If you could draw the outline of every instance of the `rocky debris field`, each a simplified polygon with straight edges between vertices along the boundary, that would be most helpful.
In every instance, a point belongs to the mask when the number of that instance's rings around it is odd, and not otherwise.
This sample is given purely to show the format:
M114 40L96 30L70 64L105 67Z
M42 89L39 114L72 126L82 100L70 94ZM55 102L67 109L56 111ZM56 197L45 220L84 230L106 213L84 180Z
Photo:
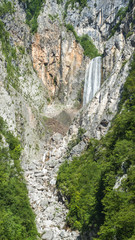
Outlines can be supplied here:
M65 220L68 209L58 199L57 191L56 186L56 178L58 170L62 162L64 161L62 157L64 156L66 150L67 144L67 137L63 137L60 133L56 133L49 139L42 159L38 162L36 161L29 164L25 165L25 177L27 184L29 195L31 205L36 215L36 222L38 230L41 235L41 240L62 240L60 239L70 240L79 239L79 233L66 228L66 224Z

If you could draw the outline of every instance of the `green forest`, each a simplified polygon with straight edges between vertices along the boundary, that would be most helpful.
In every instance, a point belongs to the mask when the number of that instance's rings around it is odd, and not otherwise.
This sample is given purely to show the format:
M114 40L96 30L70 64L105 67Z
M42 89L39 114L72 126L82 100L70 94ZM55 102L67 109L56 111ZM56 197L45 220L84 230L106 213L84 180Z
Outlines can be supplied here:
M57 180L57 186L60 192L65 198L66 204L69 209L67 217L67 225L74 229L78 229L83 233L90 232L94 232L94 239L105 240L131 240L135 239L135 158L135 152L134 148L135 144L135 53L130 68L129 75L124 85L117 115L113 120L112 125L107 135L100 140L91 139L87 150L79 157L74 157L72 161L66 161L60 168ZM121 185L116 189L114 189L117 179L121 179Z
M3 240L37 240L37 232L35 222L35 216L31 208L29 203L28 194L21 167L20 163L21 147L19 140L15 137L13 135L8 129L6 124L0 116L0 239Z

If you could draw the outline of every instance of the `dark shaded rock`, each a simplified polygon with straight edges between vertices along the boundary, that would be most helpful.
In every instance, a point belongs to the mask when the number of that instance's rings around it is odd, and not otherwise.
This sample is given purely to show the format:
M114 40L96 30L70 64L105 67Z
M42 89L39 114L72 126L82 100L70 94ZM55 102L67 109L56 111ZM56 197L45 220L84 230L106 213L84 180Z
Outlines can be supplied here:
M131 39L131 43L132 47L135 47L135 36Z
M108 121L105 119L103 119L100 123L103 127L107 127L108 125Z

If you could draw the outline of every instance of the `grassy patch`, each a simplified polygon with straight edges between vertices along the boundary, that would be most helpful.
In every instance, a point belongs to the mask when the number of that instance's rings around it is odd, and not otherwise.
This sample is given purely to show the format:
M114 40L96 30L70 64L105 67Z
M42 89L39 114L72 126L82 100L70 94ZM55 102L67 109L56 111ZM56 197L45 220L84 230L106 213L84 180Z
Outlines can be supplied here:
M54 21L57 19L59 19L58 14L52 15L50 14L48 15L51 20Z
M126 36L126 39L130 37L131 35L132 37L133 32L129 31Z
M88 35L82 35L84 36L80 37L80 43L84 50L84 55L90 57L90 58L94 58L98 56L100 56L100 55L97 49Z

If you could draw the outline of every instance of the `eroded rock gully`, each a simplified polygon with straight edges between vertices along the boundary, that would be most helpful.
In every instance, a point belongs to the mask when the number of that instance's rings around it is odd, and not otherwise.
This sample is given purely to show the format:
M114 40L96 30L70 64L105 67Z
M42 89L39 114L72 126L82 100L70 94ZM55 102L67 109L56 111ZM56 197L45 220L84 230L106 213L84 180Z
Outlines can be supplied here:
M67 136L63 137L60 133L55 133L48 141L45 146L45 150L43 155L41 159L37 161L32 162L31 164L25 165L25 178L27 182L27 185L29 193L30 202L33 209L36 215L36 221L38 230L41 235L43 240L57 240L66 239L64 240L78 239L79 233L66 228L66 224L65 222L67 211L66 207L59 201L56 188L56 178L58 170L60 166L63 161L63 157L66 151L67 145Z
M68 142L74 134L76 135L80 126L86 129L85 139L92 137L99 138L106 133L110 125L112 119L117 111L118 104L122 87L128 74L129 64L135 45L135 37L134 33L128 38L125 37L128 32L128 28L133 31L128 17L122 23L119 30L108 40L111 28L115 25L116 15L119 9L126 6L127 1L123 0L105 1L96 0L97 6L93 7L93 1L88 1L89 8L84 8L81 13L77 9L69 7L65 21L73 25L78 35L87 34L91 37L101 53L103 53L103 72L104 82L101 88L89 104L80 110L69 129L69 134L64 137L60 133L55 133L51 136L47 132L49 124L53 132L55 127L60 132L61 125L57 125L56 122L61 111L56 109L55 101L58 101L58 105L73 106L75 102L85 76L86 64L89 60L83 56L83 51L80 45L76 42L72 33L67 31L62 22L62 14L65 8L57 4L56 1L47 0L38 18L38 31L32 38L29 27L25 23L25 11L20 6L16 0L16 9L14 19L8 18L4 20L7 29L10 33L11 37L11 42L17 47L22 46L28 50L32 49L31 55L26 52L20 59L18 63L20 70L18 89L10 87L8 91L5 89L4 82L7 74L4 56L0 53L2 57L0 60L1 65L0 72L0 107L0 115L6 120L9 127L15 134L19 133L24 147L23 156L23 167L29 193L30 203L36 215L36 221L38 230L41 235L43 240L73 240L79 238L79 233L66 229L65 224L67 209L58 199L56 187L56 178L59 167L63 160L67 147ZM86 145L84 139L79 144L72 149L71 155L79 155ZM47 104L47 97L49 96L52 104ZM59 17L51 21L50 15ZM45 118L50 117L48 125ZM58 117L52 120L54 113ZM37 75L33 69L32 64L37 72ZM66 128L63 133L67 132L67 125ZM48 90L48 95L46 94L46 90ZM39 150L35 149L39 147Z

